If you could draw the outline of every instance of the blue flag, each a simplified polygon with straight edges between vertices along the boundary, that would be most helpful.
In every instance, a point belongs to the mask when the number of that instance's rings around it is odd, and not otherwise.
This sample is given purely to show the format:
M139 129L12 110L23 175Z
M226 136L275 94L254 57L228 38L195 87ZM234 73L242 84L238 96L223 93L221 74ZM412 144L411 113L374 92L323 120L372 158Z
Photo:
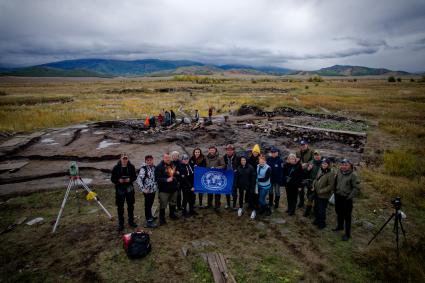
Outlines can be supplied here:
M234 175L233 171L231 170L201 167L195 167L194 186L196 193L223 194L232 194Z

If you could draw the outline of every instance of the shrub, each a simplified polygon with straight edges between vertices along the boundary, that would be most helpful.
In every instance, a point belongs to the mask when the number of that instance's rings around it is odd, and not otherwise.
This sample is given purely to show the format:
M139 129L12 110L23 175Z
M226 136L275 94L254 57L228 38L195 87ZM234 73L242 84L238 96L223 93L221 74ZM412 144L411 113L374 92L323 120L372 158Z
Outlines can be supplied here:
M414 82L416 81L412 78L411 77L410 82Z
M390 76L389 78L388 76L388 82L396 82L396 80L394 76Z
M309 89L309 86L307 85L306 84L305 89Z
M322 77L318 75L317 75L313 77L310 77L308 80L308 82L322 82L324 81Z
M397 82L401 82L402 80L399 76L397 79Z
M383 158L384 160L384 165L385 173L391 175L400 176L411 177L415 176L418 172L418 166L421 166L418 163L418 159L415 155L404 150L397 149L390 151L386 151Z

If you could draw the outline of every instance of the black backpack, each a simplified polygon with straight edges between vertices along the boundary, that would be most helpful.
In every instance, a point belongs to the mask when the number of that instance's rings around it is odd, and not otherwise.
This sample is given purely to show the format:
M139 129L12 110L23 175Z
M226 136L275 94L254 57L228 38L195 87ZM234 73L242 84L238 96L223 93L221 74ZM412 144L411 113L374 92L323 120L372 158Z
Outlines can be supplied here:
M131 240L127 250L127 253L128 257L133 258L140 258L144 257L148 254L150 253L151 249L150 238L149 234L148 234L144 232L133 232L131 235Z

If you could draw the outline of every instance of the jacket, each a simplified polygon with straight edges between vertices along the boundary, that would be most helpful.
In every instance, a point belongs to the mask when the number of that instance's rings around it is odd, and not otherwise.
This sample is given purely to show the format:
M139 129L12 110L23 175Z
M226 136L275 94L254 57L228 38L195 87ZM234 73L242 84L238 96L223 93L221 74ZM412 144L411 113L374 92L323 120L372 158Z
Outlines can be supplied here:
M267 163L271 168L271 183L273 184L277 184L282 185L283 183L283 162L280 156L276 157L277 158L270 157L267 159Z
M225 164L225 168L227 168L231 167L231 168L234 172L236 171L239 164L239 159L236 154L233 154L230 158L226 153L223 158L224 164Z
M206 159L203 155L201 158L196 159L195 156L192 156L189 161L189 163L191 166L193 170L195 166L206 167Z
M313 187L316 193L319 198L328 199L331 195L334 188L335 178L335 174L332 170L328 168L325 172L321 168L317 174L317 178L313 181Z
M352 199L354 197L359 193L360 189L360 181L356 173L352 170L345 172L338 170L335 181L335 193L348 199Z
M219 158L219 154L217 153L213 156L209 154L206 157L206 167L211 168L218 168L223 169L224 167L224 163L222 158Z
M298 151L296 154L297 157L300 158L301 163L307 163L313 160L313 150L309 148L307 150L303 151Z
M149 166L145 164L142 164L137 179L137 183L140 191L143 192L143 190L147 190L146 194L147 193L153 193L157 191L158 187L157 188L157 183L155 179L155 166Z
M165 162L161 161L159 165L155 168L155 178L157 182L158 186L159 192L169 193L173 193L177 191L178 186L177 173L176 169L177 170L172 162L169 163L171 164L165 164ZM172 176L174 177L172 181L167 183L167 179Z
M284 164L283 169L283 182L284 186L288 189L296 189L301 188L302 184L303 170L301 166L300 162L299 162L295 164L291 164L287 162L287 163Z
M256 183L256 171L251 165L247 163L245 166L239 165L237 169L235 174L235 178L234 182L235 182L237 188L243 189L249 192L254 192Z
M126 167L122 167L121 161L117 161L119 162L113 167L111 176L111 180L115 185L116 190L120 191L121 190L127 189L129 187L133 185L133 183L137 178L135 167L129 160ZM120 183L119 180L123 177L129 177L131 182L127 183Z
M272 171L269 165L266 164L262 165L259 164L257 167L257 180L258 188L261 189L269 189L271 186L271 173Z
M179 173L180 186L183 190L190 191L194 186L194 171L190 165L188 164L184 164L182 163L179 168L178 171L179 169L180 175Z

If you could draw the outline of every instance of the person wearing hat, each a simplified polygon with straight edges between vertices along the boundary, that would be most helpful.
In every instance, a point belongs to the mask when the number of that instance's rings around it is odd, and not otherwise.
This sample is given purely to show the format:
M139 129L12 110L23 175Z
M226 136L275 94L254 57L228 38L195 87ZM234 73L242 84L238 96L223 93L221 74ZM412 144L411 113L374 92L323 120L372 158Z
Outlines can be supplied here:
M235 153L235 149L233 145L229 144L225 146L226 153L223 158L224 163L227 170L230 170L236 173L237 168L239 164L239 159ZM232 193L233 199L233 209L236 209L237 197L237 191L235 186L234 185ZM225 207L226 209L230 208L231 202L230 204L231 195L227 193L226 198L226 205Z
M129 160L127 153L122 153L119 160L116 165L112 168L111 180L115 185L115 202L117 207L118 221L118 231L120 232L124 230L124 203L127 202L128 224L134 228L138 226L134 221L134 209L135 197L133 183L137 178L135 167Z
M307 198L305 210L304 215L306 217L310 216L315 198L316 193L313 189L312 183L316 178L321 166L322 160L320 152L318 150L314 150L313 153L313 160L309 162L306 171L307 178L305 182L306 182L307 186Z
M192 157L190 158L189 162L194 172L196 166L205 167L206 167L206 160L200 148L195 148L192 153ZM203 203L203 195L202 193L198 193L199 205L200 208L204 208Z
M260 146L257 144L255 144L251 151L251 152L248 159L248 163L256 170L257 167L259 163L259 156L261 152ZM252 208L251 219L255 219L256 215L256 210L258 207L259 199L258 192L258 188L254 190L254 191L250 196Z
M255 189L256 181L256 171L247 161L247 156L241 156L240 160L240 164L237 169L235 175L235 181L234 179L235 186L238 190L239 202L238 216L242 216L244 209L244 202L249 204L249 208L253 210L255 209L250 196L254 193Z
M283 161L279 155L279 151L274 145L271 149L271 156L267 158L267 163L271 169L271 189L269 195L269 206L271 207L274 205L275 210L279 207L280 195L280 188L282 184L283 180L282 181L283 175Z
M290 216L294 216L296 207L298 191L302 184L302 180L303 172L301 165L295 154L289 154L286 162L283 167L283 183L286 189L288 206L287 212Z
M206 167L209 168L218 168L222 169L224 168L224 164L223 159L219 157L219 154L216 146L210 146L208 150L208 154L206 158ZM213 197L215 201L215 210L219 210L221 203L220 204L221 199L221 195L219 194L215 194L214 198L212 194L208 194L208 204L207 208L211 208L212 207Z
M296 152L296 157L300 160L302 167L304 171L303 176L303 184L299 190L298 197L299 199L298 208L300 208L304 207L305 193L306 188L308 185L309 180L308 179L308 175L307 169L309 162L313 160L313 150L309 148L309 142L305 140L301 140L300 143L300 147L299 151Z
M152 155L145 155L145 163L141 167L137 179L137 183L141 192L143 193L145 201L144 203L145 207L145 214L146 222L144 226L147 228L156 228L158 224L155 224L153 215L152 214L152 207L154 202L157 189L157 184L155 178L155 169L154 160Z
M335 179L335 175L331 167L331 163L329 159L324 158L321 163L319 171L313 183L313 190L316 194L315 195L315 219L313 223L320 229L326 228L326 211L328 203L328 200L332 193L334 187Z
M184 217L191 216L197 214L194 209L195 198L196 198L194 191L194 171L189 163L189 157L187 154L183 154L182 157L181 164L178 170L179 170L180 186L183 193L182 212ZM189 206L189 211L187 211L187 206Z
M343 241L347 241L351 236L351 224L353 204L353 198L359 193L360 189L360 181L357 175L353 170L353 166L349 160L343 159L341 162L340 167L337 173L335 181L335 209L337 216L337 227L332 231L339 231L344 229L344 223L345 225L345 233L342 238Z
M171 160L169 153L164 153L162 161L158 165L155 169L155 178L157 182L159 191L160 213L159 217L160 225L166 224L165 216L165 212L168 204L169 208L169 217L174 220L178 219L176 212L177 192L178 186L178 182L177 180L178 176L176 168Z

